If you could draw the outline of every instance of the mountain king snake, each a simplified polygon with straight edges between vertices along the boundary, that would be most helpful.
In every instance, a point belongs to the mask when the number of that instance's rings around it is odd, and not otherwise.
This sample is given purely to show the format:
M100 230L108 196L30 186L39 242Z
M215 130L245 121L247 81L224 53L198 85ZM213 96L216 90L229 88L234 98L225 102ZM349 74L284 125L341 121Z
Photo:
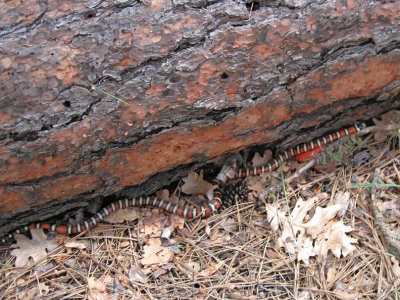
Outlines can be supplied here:
M225 183L226 178L218 177L211 182L216 186L212 200L199 207L194 207L187 205L174 204L168 201L160 199L156 197L140 197L129 199L119 200L105 207L86 221L80 224L72 225L60 225L45 223L35 223L9 234L1 240L4 244L7 239L12 239L15 234L24 232L30 229L39 228L62 234L76 234L91 228L95 226L111 213L120 209L131 207L150 206L157 207L170 213L178 215L190 219L200 217L207 217L220 208L222 204L222 196L221 185ZM364 128L366 124L357 124L348 128L340 130L316 139L310 142L304 143L281 153L267 165L253 168L240 169L234 174L233 178L243 178L254 175L271 172L278 168L280 164L292 157L296 157L300 161L313 156L315 152L320 150L323 146L338 139L354 133L358 132Z

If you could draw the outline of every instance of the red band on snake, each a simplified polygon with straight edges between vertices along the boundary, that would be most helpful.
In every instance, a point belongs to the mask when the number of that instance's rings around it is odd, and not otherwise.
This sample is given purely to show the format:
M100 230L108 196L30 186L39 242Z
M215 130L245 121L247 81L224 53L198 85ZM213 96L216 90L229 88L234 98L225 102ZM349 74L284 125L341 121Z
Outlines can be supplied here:
M325 145L321 144L321 145L309 151L299 154L295 155L295 159L299 162L303 162L309 160L315 156L319 153L324 149Z
M222 195L220 187L221 183L216 178L212 183L218 187L214 191L213 199L200 207L194 207L187 205L174 204L170 202L154 197L140 197L131 199L119 200L105 207L92 217L83 223L74 225L59 225L44 223L31 224L6 236L11 239L15 234L35 228L41 228L52 232L56 232L62 234L76 234L94 227L111 213L120 209L131 207L150 206L157 207L170 213L191 219L199 217L207 217L219 209L222 204ZM280 163L294 156L300 159L304 159L309 155L313 155L315 150L319 147L343 137L357 132L364 128L365 124L358 124L316 139L310 142L301 144L296 147L282 153L266 165L260 167L254 168L241 169L235 174L234 178L243 178L252 175L270 172L278 168ZM7 241L3 237L2 242Z

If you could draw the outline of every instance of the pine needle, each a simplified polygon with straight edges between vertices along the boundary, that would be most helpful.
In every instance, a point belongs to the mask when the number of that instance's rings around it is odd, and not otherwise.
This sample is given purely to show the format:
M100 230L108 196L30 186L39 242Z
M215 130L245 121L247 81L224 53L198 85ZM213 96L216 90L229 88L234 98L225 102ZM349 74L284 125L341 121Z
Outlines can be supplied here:
M91 87L96 90L106 95L123 103L128 106L130 105L124 100L119 97L113 95L98 87L97 87L92 83L91 82Z

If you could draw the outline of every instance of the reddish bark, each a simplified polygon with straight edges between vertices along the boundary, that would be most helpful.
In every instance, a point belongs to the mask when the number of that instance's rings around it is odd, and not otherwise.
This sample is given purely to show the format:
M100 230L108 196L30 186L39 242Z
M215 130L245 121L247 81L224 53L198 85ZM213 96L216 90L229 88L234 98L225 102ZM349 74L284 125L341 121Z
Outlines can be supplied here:
M224 155L257 144L275 144L279 148L295 144L361 119L365 119L399 106L400 76L400 5L394 1L281 1L275 6L266 6L270 2L250 3L230 0L220 1L183 1L153 0L149 6L139 2L106 1L92 7L91 2L61 1L7 1L0 9L0 87L2 98L0 114L0 164L0 235L17 226L13 220L24 223L42 218L67 209L84 205L85 200L117 193L150 193L183 175L191 168L197 168ZM127 106L91 88L90 81L128 102ZM305 135L314 127L313 136Z

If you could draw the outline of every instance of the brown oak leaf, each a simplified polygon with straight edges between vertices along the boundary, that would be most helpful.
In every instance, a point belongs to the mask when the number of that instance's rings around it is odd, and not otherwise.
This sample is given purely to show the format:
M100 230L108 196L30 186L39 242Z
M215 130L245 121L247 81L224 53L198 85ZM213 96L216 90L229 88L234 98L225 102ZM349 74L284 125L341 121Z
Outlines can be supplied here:
M378 125L383 125L398 124L398 123L400 119L400 111L396 110L393 110L386 113L381 116L381 120L376 119L378 118L373 118L373 121L375 125L380 126ZM385 141L392 133L389 131L377 131L373 133L375 141L380 142Z
M213 196L213 190L217 187L212 184L208 182L203 179L203 171L200 171L200 174L195 173L197 172L189 171L188 176L182 179L185 183L182 187L182 191L186 194L197 195L201 194L202 195L207 195L208 200L212 200Z
M13 248L19 248L11 251L11 255L16 256L15 267L22 267L26 266L30 264L30 258L35 263L47 257L48 252L54 250L58 245L55 240L47 240L47 236L42 229L31 229L31 233L32 239L30 239L24 235L20 234L15 234L15 239L17 243L12 245Z

